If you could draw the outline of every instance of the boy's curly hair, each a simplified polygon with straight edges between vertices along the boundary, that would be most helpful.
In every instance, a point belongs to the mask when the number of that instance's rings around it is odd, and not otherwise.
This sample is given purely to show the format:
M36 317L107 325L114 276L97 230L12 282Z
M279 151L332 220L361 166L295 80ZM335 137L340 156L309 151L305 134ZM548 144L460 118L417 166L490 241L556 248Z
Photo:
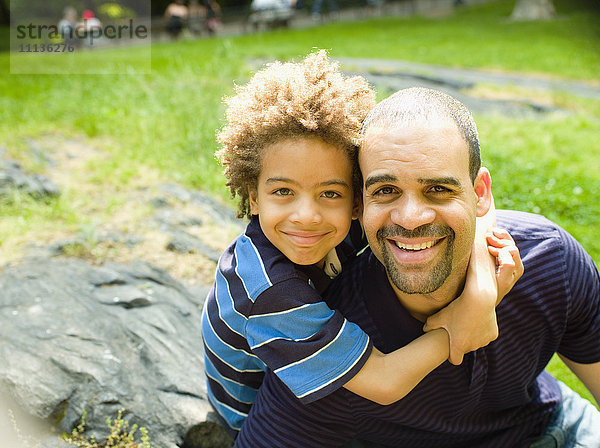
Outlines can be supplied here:
M239 196L238 217L250 217L249 189L256 189L260 173L263 148L282 139L301 137L317 137L346 151L354 167L354 186L360 191L360 175L356 159L362 121L375 103L375 94L363 77L346 78L339 72L337 63L329 61L325 49L309 54L301 63L273 63L255 74L247 85L236 87L236 95L225 100L228 107L226 113L227 123L218 134L217 138L222 147L216 154L225 169L225 174L232 197Z

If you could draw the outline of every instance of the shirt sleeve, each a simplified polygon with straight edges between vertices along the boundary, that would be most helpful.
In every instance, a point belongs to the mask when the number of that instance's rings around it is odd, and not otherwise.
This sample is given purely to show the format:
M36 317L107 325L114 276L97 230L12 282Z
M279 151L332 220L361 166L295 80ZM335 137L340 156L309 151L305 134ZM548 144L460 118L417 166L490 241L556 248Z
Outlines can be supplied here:
M372 344L369 337L357 325L346 320L339 311L331 310L316 291L307 284L305 280L293 278L275 284L259 295L254 304L246 325L246 337L253 353L263 361L302 402L309 403L329 394L345 384L361 369L372 351Z
M558 351L572 361L586 364L600 361L600 276L593 260L575 239L566 232L560 229L565 246L565 265L570 292L567 325Z

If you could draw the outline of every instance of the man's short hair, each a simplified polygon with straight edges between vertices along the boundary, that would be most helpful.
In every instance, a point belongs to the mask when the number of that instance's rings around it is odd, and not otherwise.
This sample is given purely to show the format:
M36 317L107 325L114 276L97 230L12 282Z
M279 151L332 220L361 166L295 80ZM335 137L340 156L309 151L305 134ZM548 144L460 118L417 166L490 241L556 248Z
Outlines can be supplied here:
M276 62L257 72L247 85L236 88L236 95L227 99L226 124L217 136L222 148L216 154L225 169L225 174L232 197L239 196L238 217L251 217L248 190L256 187L260 173L263 149L270 144L289 138L316 137L345 151L348 155L353 166L353 181L356 192L360 192L360 176L357 160L357 149L360 142L360 129L363 121L375 102L375 94L364 78L358 76L347 78L339 71L338 64L328 60L326 51L322 50L308 55L301 63L284 63ZM320 163L317 159L306 163Z
M399 91L377 104L364 121L361 132L364 136L369 127L374 126L388 128L423 120L432 120L450 118L455 122L462 135L469 147L469 171L471 179L474 183L481 165L480 149L477 128L472 115L465 105L456 99L442 92L433 89L414 87Z

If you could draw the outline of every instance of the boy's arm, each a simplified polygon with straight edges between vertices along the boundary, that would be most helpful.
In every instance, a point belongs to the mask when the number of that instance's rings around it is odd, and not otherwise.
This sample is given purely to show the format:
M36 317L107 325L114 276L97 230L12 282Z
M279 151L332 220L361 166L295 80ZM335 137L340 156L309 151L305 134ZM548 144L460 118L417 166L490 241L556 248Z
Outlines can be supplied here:
M443 329L437 329L423 335L407 345L389 354L383 354L374 347L369 358L360 371L344 385L347 390L382 405L386 405L396 402L405 396L426 376L446 360L449 354L449 340L448 333Z
M441 325L401 348L389 354L383 354L374 348L369 358L362 368L344 387L354 393L383 405L388 405L401 399L405 396L432 371L449 358L455 364L460 364L465 353L486 345L498 336L495 307L523 273L523 267L515 243L506 231L495 230L486 236L483 231L479 231L467 275L467 280L462 295L428 321L425 330L437 322L444 324L444 319L448 319L448 326ZM452 333L443 329L448 327L455 331L455 340L452 342ZM498 271L496 274L496 259L498 263ZM486 232L488 223L483 223Z
M445 328L450 336L450 362L458 366L462 361L464 354L487 345L498 337L498 328L496 319L495 308L523 274L523 265L512 237L506 231L492 228L495 223L495 210L492 203L489 213L477 219L476 232L465 285L461 295L444 308L427 320L424 330L429 331L436 328Z

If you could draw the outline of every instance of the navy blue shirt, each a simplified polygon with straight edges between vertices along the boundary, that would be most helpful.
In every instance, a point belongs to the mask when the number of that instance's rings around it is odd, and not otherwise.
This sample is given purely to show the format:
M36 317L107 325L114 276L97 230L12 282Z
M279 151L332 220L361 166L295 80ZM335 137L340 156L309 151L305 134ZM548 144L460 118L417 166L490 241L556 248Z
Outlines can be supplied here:
M294 395L304 402L313 401L342 386L360 370L370 355L372 347L369 337L355 324L347 321L340 312L331 310L317 291L308 282L324 285L329 278L320 269L295 265L268 240L261 228L257 217L253 217L246 229L221 255L215 276L215 281L205 303L202 320L208 399L233 436L241 428L260 386L265 371L268 367L286 384ZM335 249L340 262L345 258L341 251L353 252L344 242Z
M268 372L249 417L236 441L236 447L335 447L352 438L359 438L395 447L526 447L543 433L553 411L562 398L557 382L543 370L556 351L577 363L592 363L600 361L600 279L594 262L575 240L562 229L541 216L511 211L498 211L499 226L507 229L517 242L525 268L525 274L497 308L499 338L487 346L467 355L459 367L446 361L429 375L405 398L389 406L377 405L342 388L323 398L304 406L288 392L274 375ZM387 279L384 268L368 250L342 273L326 294L330 306L361 326L379 350L387 353L403 346L423 334L422 323L411 316L397 299Z

